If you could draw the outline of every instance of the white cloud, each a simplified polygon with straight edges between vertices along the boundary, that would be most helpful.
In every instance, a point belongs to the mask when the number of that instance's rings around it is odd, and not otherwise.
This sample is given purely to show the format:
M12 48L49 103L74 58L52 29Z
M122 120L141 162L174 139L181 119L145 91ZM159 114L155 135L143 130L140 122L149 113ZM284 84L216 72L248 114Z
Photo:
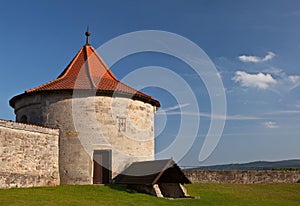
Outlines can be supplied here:
M261 73L255 74L250 74L246 72L242 71L237 71L236 70L235 75L232 79L234 81L244 87L253 87L261 89L267 89L272 85L276 84L277 82L277 80L273 78L270 74L265 74Z
M283 70L271 67L263 70L262 71L266 73L272 74L274 78L275 78L277 82L276 87L272 88L275 90L281 92L287 92L296 88L299 86L300 86L300 76L298 75L287 75Z
M261 60L264 61L268 61L272 59L276 56L273 52L268 52L266 56Z
M288 76L288 79L293 83L299 83L300 81L300 76L296 75L290 75L292 76Z
M272 74L276 76L282 76L280 77L285 76L285 74L283 70L277 68L271 67L270 68L266 68L261 71L263 72Z
M260 62L260 58L255 56L251 56L241 55L240 57L239 55L239 60L243 62L256 62L254 63Z
M286 73L282 72L280 76L278 78L278 83L275 89L276 90L282 93L285 93L290 91L300 86L300 76L296 75L287 75Z
M267 128L274 129L279 127L277 123L273 121L266 121L268 122L264 122L263 125L263 126Z
M273 52L268 52L266 56L262 58L260 57L248 55L243 55L239 56L239 60L243 62L251 62L256 63L268 61L272 59L276 56Z
M281 82L281 88L287 90L285 91L290 91L298 87L299 85L300 87L300 76L296 75L292 75L288 76L285 74L283 75L286 75L282 77Z

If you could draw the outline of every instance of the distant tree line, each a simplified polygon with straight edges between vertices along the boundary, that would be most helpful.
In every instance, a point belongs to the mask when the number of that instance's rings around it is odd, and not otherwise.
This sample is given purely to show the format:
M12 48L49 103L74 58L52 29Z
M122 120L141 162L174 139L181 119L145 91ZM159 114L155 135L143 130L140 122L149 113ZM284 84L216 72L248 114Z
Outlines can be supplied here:
M271 170L280 171L300 171L300 168L275 168Z

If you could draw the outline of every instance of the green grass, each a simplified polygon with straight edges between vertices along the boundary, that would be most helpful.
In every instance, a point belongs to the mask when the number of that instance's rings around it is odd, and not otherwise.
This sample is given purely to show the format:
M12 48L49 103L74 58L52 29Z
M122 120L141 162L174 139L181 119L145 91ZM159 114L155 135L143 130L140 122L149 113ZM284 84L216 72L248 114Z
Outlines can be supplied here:
M158 198L148 195L137 193L135 191L124 189L119 187L105 186L65 186L53 187L31 188L23 189L19 188L0 190L0 205L46 205L61 205L65 206L72 205L86 205L90 206L97 205L107 205L111 206L126 205L140 205L144 206L157 205L191 206L196 205L204 206L209 205L227 206L240 205L261 205L265 206L270 205L274 206L279 205L300 205L300 184L251 184L247 185L237 184L194 184L186 186L190 195L201 197L198 199L192 199L170 200Z

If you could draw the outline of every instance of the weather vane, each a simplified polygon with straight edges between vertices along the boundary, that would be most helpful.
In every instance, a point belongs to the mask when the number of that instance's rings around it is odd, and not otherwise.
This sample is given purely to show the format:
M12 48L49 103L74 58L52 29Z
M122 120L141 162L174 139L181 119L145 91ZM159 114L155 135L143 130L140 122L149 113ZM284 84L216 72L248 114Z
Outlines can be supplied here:
M86 45L89 45L89 37L91 34L89 31L89 26L87 26L87 31L85 32L86 40Z

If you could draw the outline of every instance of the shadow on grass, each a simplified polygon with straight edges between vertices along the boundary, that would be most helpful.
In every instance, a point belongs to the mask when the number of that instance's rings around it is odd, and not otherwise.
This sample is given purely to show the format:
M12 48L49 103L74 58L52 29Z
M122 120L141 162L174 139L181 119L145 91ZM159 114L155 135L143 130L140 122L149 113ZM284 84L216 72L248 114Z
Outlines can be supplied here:
M104 185L111 188L112 189L125 192L133 194L136 193L138 193L136 190L129 188L128 187L124 185L108 184L106 185Z

